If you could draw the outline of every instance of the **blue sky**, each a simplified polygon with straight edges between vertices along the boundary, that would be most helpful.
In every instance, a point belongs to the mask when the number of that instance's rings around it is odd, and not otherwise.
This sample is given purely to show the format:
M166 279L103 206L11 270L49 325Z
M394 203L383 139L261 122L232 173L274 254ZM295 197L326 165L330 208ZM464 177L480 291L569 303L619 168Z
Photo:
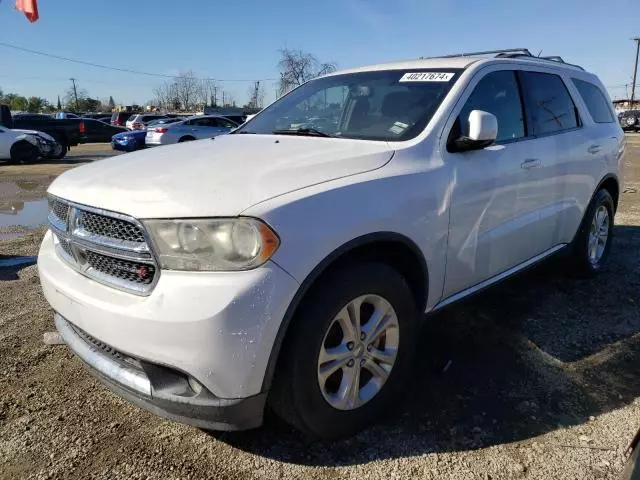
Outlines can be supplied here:
M191 69L198 75L228 80L263 80L268 100L273 99L277 69L280 47L299 48L314 54L322 61L335 61L339 68L462 51L526 46L536 53L559 55L598 74L614 98L626 96L624 84L631 84L635 44L629 39L640 34L640 2L636 0L539 0L532 2L513 0L324 0L320 1L286 0L263 1L171 0L39 0L40 20L32 25L15 10L13 0L0 0L0 41L68 57L125 68L171 75ZM152 90L164 79L105 70L70 63L0 47L0 87L5 92L43 96L53 101L69 87L71 76L94 98L112 97L123 103L144 102L152 98ZM219 87L232 93L241 104L246 100L249 82L221 81Z

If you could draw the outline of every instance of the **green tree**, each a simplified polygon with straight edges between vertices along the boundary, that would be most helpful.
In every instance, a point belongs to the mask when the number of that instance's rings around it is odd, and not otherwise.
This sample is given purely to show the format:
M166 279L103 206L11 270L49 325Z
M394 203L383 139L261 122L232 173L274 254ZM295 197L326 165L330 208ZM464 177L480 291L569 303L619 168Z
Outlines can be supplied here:
M98 111L101 104L99 100L88 97L78 98L78 102L77 111L80 112L94 112Z
M108 106L110 110L112 110L114 109L116 105L114 100L112 96L110 96L109 99Z
M46 99L32 96L28 100L27 111L33 113L40 113L48 107L49 103Z
M62 110L62 106L61 102L60 97L58 94L57 105L57 110L60 111Z
M11 110L16 111L25 111L28 105L28 101L25 97L15 94L8 94L5 99L6 99L8 103Z

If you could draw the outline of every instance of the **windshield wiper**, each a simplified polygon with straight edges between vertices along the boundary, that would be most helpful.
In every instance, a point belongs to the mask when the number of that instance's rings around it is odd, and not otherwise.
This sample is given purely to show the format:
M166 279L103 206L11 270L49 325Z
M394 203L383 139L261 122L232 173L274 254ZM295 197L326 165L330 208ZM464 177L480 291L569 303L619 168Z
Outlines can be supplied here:
M239 131L235 130L237 131L233 131L229 133L231 134L256 134L256 132L243 130Z
M334 137L334 135L329 134L313 128L299 128L297 129L279 129L272 132L273 134L292 135L310 136L327 137Z

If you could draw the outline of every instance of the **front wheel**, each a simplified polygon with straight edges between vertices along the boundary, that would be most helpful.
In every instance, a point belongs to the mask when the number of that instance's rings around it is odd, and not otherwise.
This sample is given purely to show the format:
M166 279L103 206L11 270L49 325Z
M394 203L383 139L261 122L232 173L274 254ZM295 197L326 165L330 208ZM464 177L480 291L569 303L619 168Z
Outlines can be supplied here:
M599 272L604 266L610 250L613 233L614 219L614 203L610 193L606 189L602 189L597 192L587 210L579 230L573 242L571 256L579 274L589 276Z
M32 163L36 162L40 154L39 148L26 141L20 141L11 146L10 156L11 162L21 164Z
M411 369L417 329L417 311L416 304L406 280L390 266L378 263L363 263L334 273L311 292L297 312L283 348L276 372L269 402L273 410L288 423L314 437L332 439L350 436L389 413L397 403L400 392Z

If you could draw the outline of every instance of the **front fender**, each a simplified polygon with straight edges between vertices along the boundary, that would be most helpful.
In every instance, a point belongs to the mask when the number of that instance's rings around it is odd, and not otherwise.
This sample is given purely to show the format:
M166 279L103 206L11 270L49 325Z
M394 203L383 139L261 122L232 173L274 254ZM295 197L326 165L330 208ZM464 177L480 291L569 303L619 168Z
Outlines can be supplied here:
M423 172L414 168L388 176L380 176L382 168L377 170L339 179L286 194L250 207L242 214L261 218L269 224L280 237L282 243L272 259L295 278L301 284L321 262L334 252L355 239L384 232L404 237L417 246L427 265L429 276L427 309L431 308L441 297L445 271L449 221L449 212L447 195L448 175L445 167Z

